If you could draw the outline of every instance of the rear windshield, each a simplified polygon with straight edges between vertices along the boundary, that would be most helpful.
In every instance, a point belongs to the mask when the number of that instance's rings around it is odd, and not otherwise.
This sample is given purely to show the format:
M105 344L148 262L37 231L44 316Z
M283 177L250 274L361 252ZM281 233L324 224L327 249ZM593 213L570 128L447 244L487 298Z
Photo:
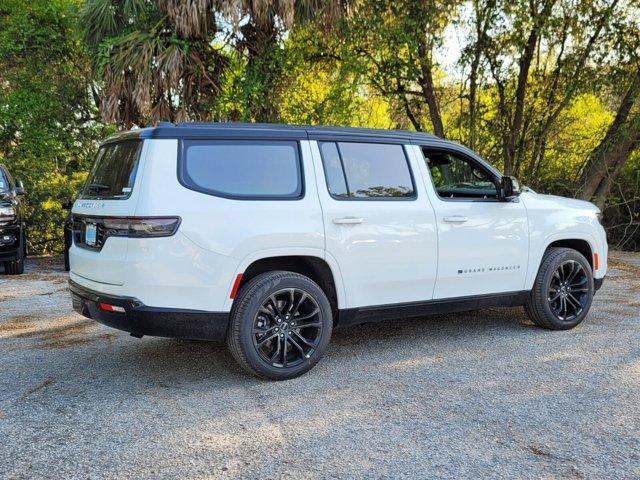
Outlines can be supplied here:
M80 196L85 199L127 199L131 194L136 176L142 141L138 140L127 140L119 142L106 144L100 148L84 189Z

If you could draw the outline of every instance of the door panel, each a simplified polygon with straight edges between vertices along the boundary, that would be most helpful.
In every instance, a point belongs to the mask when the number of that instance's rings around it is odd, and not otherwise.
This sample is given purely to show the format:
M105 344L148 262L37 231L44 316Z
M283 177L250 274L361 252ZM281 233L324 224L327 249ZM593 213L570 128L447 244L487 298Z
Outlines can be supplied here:
M317 142L311 142L320 199L323 211L326 245L326 249L339 263L344 283L347 308L429 300L432 296L436 270L437 246L434 212L426 196L423 183L417 177L415 183L417 199L391 199L339 198L348 195L340 191L349 187L340 181L333 164L324 167ZM410 165L416 178L418 161L409 147L407 152ZM332 183L332 196L329 192L325 178L325 171L338 180ZM357 187L359 193L367 189L378 191L375 186Z
M524 289L528 257L528 226L526 210L519 198L509 202L495 201L487 192L487 187L479 181L479 186L463 182L456 188L441 187L447 198L441 198L435 190L430 171L422 156L421 169L424 175L426 187L436 213L438 236L438 269L433 298L437 299L517 291ZM483 192L477 194L487 198L454 198L458 193L462 197L472 195L475 187ZM416 154L422 155L420 148L415 146ZM453 151L458 155L464 154Z
M526 213L521 202L436 202L436 213L438 225L439 251L438 275L433 298L446 298L523 290L528 258L528 241ZM454 222L446 221L452 217L467 217L465 222Z

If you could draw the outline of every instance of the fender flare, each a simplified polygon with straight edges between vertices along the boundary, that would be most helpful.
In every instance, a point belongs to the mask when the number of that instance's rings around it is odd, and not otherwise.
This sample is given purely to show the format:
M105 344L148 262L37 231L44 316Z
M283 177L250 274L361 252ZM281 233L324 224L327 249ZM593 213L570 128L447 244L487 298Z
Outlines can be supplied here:
M335 286L338 308L345 308L346 302L346 297L344 284L341 272L338 263L333 256L324 250L317 248L296 247L294 248L276 248L260 250L252 252L245 256L240 262L233 276L233 280L228 287L224 308L224 311L230 311L234 300L230 298L234 282L238 275L243 273L252 263L266 258L299 256L312 257L325 261L329 267L332 274Z
M599 252L598 243L595 237L589 233L582 231L564 231L560 233L551 233L547 235L541 243L542 247L536 251L530 250L529 267L525 281L525 289L530 290L533 286L536 277L541 264L544 253L553 242L564 240L581 240L587 242L592 252ZM592 261L590 258L586 260Z

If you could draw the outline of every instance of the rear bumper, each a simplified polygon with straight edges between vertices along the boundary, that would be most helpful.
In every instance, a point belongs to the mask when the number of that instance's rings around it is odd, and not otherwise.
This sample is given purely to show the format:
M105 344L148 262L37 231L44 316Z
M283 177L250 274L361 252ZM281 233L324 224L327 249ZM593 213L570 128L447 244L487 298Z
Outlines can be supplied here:
M144 304L174 310L193 310L203 312L229 312L227 304L232 283L240 261L233 257L222 255L202 249L178 231L173 237L139 238L110 237L99 252L72 245L69 252L70 268L70 278L82 286L108 295L133 297Z
M88 289L71 280L69 284L74 310L86 317L110 327L125 331L137 336L143 335L201 340L221 341L225 339L229 316L229 312L205 312L205 311L148 307L135 298L109 295ZM99 308L99 303L103 303L124 308L124 313L105 311Z

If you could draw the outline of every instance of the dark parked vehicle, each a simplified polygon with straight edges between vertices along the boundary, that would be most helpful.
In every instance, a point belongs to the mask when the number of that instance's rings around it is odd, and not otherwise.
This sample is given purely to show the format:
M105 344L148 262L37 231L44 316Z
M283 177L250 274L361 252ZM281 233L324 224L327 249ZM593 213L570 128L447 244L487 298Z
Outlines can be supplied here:
M11 275L24 273L24 260L26 256L26 240L24 218L22 214L21 201L20 197L26 193L22 183L19 179L14 180L4 166L0 164L0 262L4 262L5 273Z
M64 265L65 271L70 271L69 251L72 245L73 241L72 239L73 235L73 218L71 212L73 202L67 202L62 205L63 209L69 210L69 212L65 220L63 225L64 233Z

